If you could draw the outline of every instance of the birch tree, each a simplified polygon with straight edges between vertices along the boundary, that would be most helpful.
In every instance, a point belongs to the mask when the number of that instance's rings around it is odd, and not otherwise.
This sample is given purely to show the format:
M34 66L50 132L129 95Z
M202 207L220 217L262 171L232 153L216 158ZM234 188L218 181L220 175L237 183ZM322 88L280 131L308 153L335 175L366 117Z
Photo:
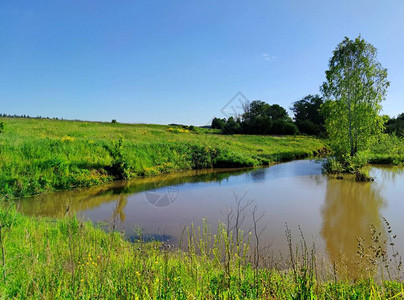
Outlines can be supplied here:
M367 150L372 142L376 141L377 136L382 133L384 121L380 115L381 107L380 103L384 100L389 83L387 79L387 70L377 61L377 49L372 45L359 36L354 41L346 37L335 49L329 63L329 68L326 72L326 79L321 88L326 101L321 110L326 118L325 124L330 140L331 145L336 155L341 156L348 155L353 156L359 151Z

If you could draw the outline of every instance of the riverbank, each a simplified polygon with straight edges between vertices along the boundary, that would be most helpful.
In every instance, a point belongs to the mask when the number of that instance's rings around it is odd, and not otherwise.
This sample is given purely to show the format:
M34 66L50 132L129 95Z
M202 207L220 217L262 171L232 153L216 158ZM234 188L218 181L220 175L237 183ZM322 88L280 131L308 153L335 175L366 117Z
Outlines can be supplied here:
M161 174L194 169L212 168L249 167L313 156L325 150L325 142L314 137L300 136L272 136L222 135L216 130L191 127L136 124L128 124L34 119L0 118L5 125L5 129L0 135L0 196L9 199L60 190L98 185L118 179Z
M209 230L205 227L200 232L191 230L184 242L188 241L188 251L184 252L159 243L128 242L118 233L109 233L73 218L67 218L56 221L23 216L10 209L7 214L3 209L0 214L3 227L1 233L4 256L0 268L0 294L5 298L86 299L100 298L117 299L187 299L191 298L220 299L236 298L315 299L377 299L403 296L403 284L393 280L374 281L368 268L362 276L354 281L338 277L332 270L325 271L330 277L317 273L316 262L310 254L310 249L296 255L292 260L285 257L285 263L271 261L265 254L260 257L262 266L255 269L254 257L248 257L248 244L243 244L235 250L229 250L229 236L223 224L216 243L208 243ZM228 251L232 251L231 259L226 259Z

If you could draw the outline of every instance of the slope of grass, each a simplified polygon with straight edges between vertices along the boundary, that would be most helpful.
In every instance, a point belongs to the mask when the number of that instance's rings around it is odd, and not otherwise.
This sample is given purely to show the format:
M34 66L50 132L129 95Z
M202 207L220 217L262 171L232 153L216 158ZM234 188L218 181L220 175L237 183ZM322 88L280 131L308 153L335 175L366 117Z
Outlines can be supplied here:
M238 135L228 136L219 134L214 130L165 126L161 125L123 124L51 120L0 118L5 124L5 129L0 135L0 195L12 198L36 194L49 191L96 185L116 179L160 174L184 170L217 167L238 167L253 166L311 156L325 147L322 141L315 138L298 136L279 137Z
M313 258L306 254L294 258L291 264L287 264L282 268L264 266L257 268L248 258L248 244L241 243L233 249L232 236L223 225L219 226L219 235L214 237L214 243L209 242L211 236L206 227L199 231L190 229L188 236L188 251L174 250L157 243L128 242L119 233L107 233L75 218L67 218L56 221L25 217L10 209L6 214L3 209L0 213L1 231L1 249L5 255L0 264L0 298L37 299L256 299L381 299L403 296L403 284L396 281L375 281L370 277L362 277L354 281L333 279L321 279L315 271ZM232 255L226 255L230 250Z

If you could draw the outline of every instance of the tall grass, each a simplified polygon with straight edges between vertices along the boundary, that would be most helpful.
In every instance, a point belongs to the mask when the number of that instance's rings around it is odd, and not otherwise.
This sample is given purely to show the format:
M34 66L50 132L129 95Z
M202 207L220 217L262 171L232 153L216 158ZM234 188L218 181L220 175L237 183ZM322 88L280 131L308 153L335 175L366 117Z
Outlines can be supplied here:
M186 129L179 127L157 125L105 123L70 121L4 118L0 118L6 125L4 131L0 133L0 195L10 198L32 195L50 191L97 185L117 179L125 179L138 176L148 176L185 170L218 167L239 167L254 166L315 155L325 146L321 140L308 137L278 137L238 135L230 136L220 135L217 131L199 128Z
M205 220L201 229L191 225L184 230L183 242L179 248L156 242L143 243L141 234L131 244L118 232L107 233L71 216L57 221L25 217L17 213L15 209L2 210L0 225L8 230L2 231L1 245L4 252L4 259L1 265L0 295L4 298L85 299L188 299L193 298L216 299L379 299L393 297L398 298L404 295L401 272L384 277L376 277L374 273L364 272L352 279L342 277L338 265L331 269L316 262L315 247L307 246L303 234L299 243L292 241L291 229L286 228L286 241L289 246L289 254L279 261L272 260L251 239L256 231L252 228L244 233L238 226L243 217L250 213L242 209L243 205L228 214L230 222L219 222L215 235ZM374 259L381 263L382 268L386 268L385 264L393 265L392 259L397 257L385 253L377 254L381 241L373 240L374 249L364 250L363 257L359 250L358 261L367 267L370 262L376 266ZM263 227L255 218L256 230ZM374 238L379 235L375 231Z

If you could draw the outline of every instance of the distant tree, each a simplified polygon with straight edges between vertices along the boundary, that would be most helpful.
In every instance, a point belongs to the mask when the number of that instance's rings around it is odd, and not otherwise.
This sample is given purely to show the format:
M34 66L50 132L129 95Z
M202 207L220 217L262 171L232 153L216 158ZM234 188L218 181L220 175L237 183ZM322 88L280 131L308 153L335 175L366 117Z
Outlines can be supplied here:
M223 128L223 132L226 134L236 134L241 133L241 128L239 119L237 120L236 121L233 117L229 117Z
M289 120L289 118L286 109L277 104L273 104L272 106L271 104L267 110L267 114L273 121L278 120Z
M324 102L321 96L317 95L308 95L300 100L293 103L291 109L294 113L294 119L296 124L301 132L312 135L319 135L324 129L324 118L320 112L321 106Z
M404 137L404 113L400 113L396 118L389 118L387 122L386 123L386 132L389 133L394 133L398 136L400 136Z
M256 100L247 105L243 114L242 117L241 127L244 133L255 134L284 134L284 131L280 129L283 128L283 123L292 123L292 121L289 117L286 110L278 104L271 105L260 100Z
M244 133L245 134L260 134L264 135L273 134L295 134L299 132L298 128L295 125L292 120L288 115L286 109L277 104L271 105L263 101L257 100L244 106L244 113L238 118L231 117L227 119L214 118L212 122L212 128L217 129L221 129L223 133L228 134Z
M212 121L211 127L214 129L218 129L222 130L224 128L226 121L226 119L214 118Z
M114 118L111 122L112 124L116 124L117 122L116 118L115 120Z
M383 119L379 114L381 110L380 102L385 99L386 91L389 84L387 80L387 69L383 68L377 60L377 49L359 36L354 41L346 37L335 49L329 63L329 68L326 72L326 81L321 88L326 101L322 109L326 120L325 125L330 139L331 145L336 154L341 157L346 154L353 156L359 151L367 149L383 129Z
M288 135L295 135L299 133L299 129L298 128L291 120L287 121L282 119L279 119L274 121L271 127L271 134Z

